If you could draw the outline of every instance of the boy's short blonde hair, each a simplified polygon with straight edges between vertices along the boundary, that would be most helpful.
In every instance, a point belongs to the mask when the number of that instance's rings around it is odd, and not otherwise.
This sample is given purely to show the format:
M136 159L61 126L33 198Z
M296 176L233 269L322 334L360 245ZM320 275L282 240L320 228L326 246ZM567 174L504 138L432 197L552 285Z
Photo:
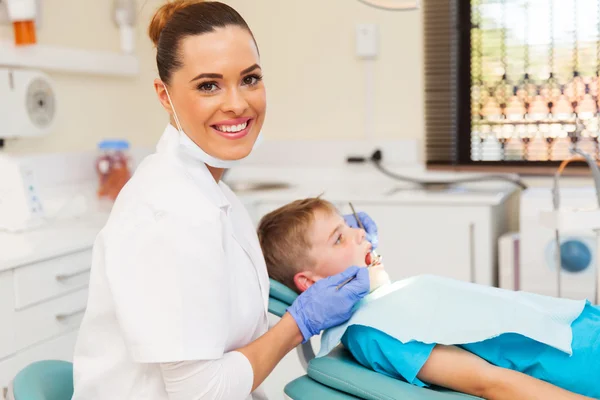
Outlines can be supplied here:
M270 278L274 279L297 292L299 292L294 282L295 275L314 263L308 254L312 245L308 234L311 226L314 221L314 214L318 210L330 213L337 213L337 209L332 203L317 197L298 200L281 207L263 216L259 223L257 232Z

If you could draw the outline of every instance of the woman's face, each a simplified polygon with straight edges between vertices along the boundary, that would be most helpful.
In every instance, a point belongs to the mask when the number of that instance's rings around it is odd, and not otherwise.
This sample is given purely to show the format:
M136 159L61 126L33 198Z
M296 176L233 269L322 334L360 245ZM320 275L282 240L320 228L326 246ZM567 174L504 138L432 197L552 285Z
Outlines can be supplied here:
M251 35L248 31L236 26L228 26L209 33L187 37L181 42L179 51L183 66L173 73L168 88L169 94L183 130L190 138L206 152L214 157L225 160L241 159L249 154L263 125L266 109L266 94L263 82L258 51ZM171 123L175 126L172 109L161 81L156 79L155 88L162 104L171 114Z

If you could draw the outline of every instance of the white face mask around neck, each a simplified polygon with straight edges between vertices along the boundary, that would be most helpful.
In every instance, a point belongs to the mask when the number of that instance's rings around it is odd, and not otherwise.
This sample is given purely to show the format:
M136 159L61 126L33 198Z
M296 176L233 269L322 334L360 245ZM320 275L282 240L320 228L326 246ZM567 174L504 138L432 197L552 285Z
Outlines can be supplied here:
M209 166L216 168L220 168L227 169L231 168L235 166L244 159L248 157L250 154L243 158L235 160L226 160L220 159L209 154L204 151L200 146L196 145L197 151L197 155L200 160ZM163 84L166 93L173 112L174 119L178 130L181 135L185 135L187 137L191 140L191 139L183 130L176 112L175 108L168 91L166 85ZM262 140L262 135L260 132L254 144L252 151L256 149Z

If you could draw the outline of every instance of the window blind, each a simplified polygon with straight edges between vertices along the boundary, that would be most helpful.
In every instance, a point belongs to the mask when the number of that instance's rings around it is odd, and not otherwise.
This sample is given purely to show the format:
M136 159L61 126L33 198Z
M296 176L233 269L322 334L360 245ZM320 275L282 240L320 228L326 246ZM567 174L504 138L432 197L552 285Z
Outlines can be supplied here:
M459 138L458 134L460 126L459 88L460 72L459 48L461 36L459 5L460 0L428 0L423 2L424 41L425 81L425 118L426 140L426 156L428 164L458 164L460 160Z

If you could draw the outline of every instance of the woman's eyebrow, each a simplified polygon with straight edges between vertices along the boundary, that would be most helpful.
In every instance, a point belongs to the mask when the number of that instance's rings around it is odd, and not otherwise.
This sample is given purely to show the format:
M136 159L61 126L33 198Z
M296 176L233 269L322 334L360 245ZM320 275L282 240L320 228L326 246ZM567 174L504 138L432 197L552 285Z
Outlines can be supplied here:
M204 78L217 79L223 79L223 75L222 74L214 73L201 73L189 81L192 82ZM252 71L256 69L261 69L261 67L257 64L253 64L253 65L245 69L240 72L240 75L243 75Z
M191 80L189 81L192 82L201 79L205 78L216 79L223 79L223 75L222 74L212 73L201 73Z
M240 75L243 75L252 71L256 69L261 69L261 67L257 64L253 64L253 65L245 69L240 72Z

